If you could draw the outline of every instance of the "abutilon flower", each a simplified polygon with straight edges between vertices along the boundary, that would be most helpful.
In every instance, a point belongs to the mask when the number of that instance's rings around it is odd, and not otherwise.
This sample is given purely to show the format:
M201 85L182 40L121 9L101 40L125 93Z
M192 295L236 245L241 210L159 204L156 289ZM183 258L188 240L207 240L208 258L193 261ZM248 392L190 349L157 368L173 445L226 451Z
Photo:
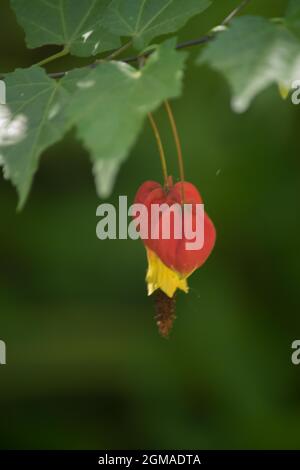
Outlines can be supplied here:
M196 187L188 182L181 182L174 184L169 176L168 184L163 187L155 181L147 181L141 185L137 192L134 203L142 204L147 208L148 226L148 238L142 238L147 253L148 267L146 278L148 289L148 296L156 292L156 319L161 334L167 337L175 318L175 294L178 289L188 293L188 286L187 279L193 272L204 264L214 247L216 236L215 227L208 215L204 213L203 226L204 242L200 249L188 249L186 244L192 241L186 238L183 226L181 239L175 236L178 223L184 224L186 217L195 231L197 214L196 204L204 204ZM167 240L162 237L162 230L163 208L156 220L152 220L151 206L166 204L165 209L177 203L183 208L183 199L185 204L190 204L191 211L185 212L179 223L173 212L170 212L170 236ZM158 238L151 238L151 224L158 224Z
M185 181L183 158L180 140L174 116L169 102L165 100L164 104L170 123L177 151L180 182L173 185L172 177L169 176L164 149L158 128L152 113L147 114L158 146L164 180L164 187L154 181L147 181L140 186L135 198L135 204L140 204L147 209L142 216L135 215L136 228L140 227L140 234L146 248L148 263L146 279L148 287L148 296L156 292L156 318L158 327L162 336L167 337L175 319L175 294L178 289L188 293L187 279L195 270L202 266L210 254L215 244L216 232L213 223L203 209L203 201L196 187L192 184ZM168 217L168 235L164 232L166 213ZM194 233L196 245L191 248ZM147 225L147 235L143 228ZM203 243L197 244L199 237ZM184 229L189 226L188 234ZM200 214L198 205L202 205ZM159 208L159 213L155 210ZM146 217L147 224L144 223ZM180 213L180 217L176 216Z

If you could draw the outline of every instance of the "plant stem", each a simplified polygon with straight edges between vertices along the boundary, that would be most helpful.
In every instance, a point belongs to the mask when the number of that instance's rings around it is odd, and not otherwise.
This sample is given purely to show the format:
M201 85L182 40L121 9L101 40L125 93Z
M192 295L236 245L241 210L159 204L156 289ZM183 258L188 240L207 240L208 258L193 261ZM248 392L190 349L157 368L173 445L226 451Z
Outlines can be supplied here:
M185 177L183 159L182 150L179 136L177 128L175 119L173 114L172 109L168 101L165 101L164 103L168 115L172 130L175 143L177 151L178 161L181 185L181 192L182 202L183 204L185 199L184 194L184 187Z
M42 66L48 63L60 58L69 54L69 50L66 48L63 49L63 50L44 59L37 63L38 66Z
M130 40L130 41L126 43L118 49L117 49L114 51L104 59L106 61L114 60L117 57L123 52L129 48L132 44L132 40ZM101 60L102 63L104 61L102 60ZM96 63L98 62L97 60Z
M223 20L221 24L223 26L227 26L234 17L244 8L250 3L250 0L243 0L240 5L239 5Z
M165 154L160 135L157 125L152 114L153 113L148 113L148 117L155 136L157 142L162 168L162 169L164 180L165 187L167 188L169 187L167 166Z

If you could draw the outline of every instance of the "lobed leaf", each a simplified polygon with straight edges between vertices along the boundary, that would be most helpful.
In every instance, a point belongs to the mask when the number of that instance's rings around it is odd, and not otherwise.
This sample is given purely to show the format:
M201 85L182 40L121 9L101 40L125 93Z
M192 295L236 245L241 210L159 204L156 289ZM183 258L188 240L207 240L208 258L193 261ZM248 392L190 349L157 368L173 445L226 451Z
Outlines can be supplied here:
M105 13L112 0L86 0L82 1L66 0L29 0L10 0L12 8L15 12L18 21L25 31L27 45L31 48L34 48L49 44L61 45L75 55L80 56L91 56L120 46L120 38L109 32L105 26Z
M230 84L232 92L232 108L237 112L245 111L255 96L270 85L274 83L280 86L281 90L287 90L291 89L293 81L300 78L300 41L285 27L261 17L244 16L233 20L229 29L218 34L215 40L208 44L198 60L198 64L207 63L214 69L222 73Z
M34 175L37 169L41 153L52 144L62 138L66 128L66 122L63 111L68 101L69 93L63 87L61 83L49 78L44 70L36 65L28 69L18 69L14 72L6 75L5 79L7 90L7 105L0 106L0 154L5 176L11 180L18 190L19 196L19 207L22 207L28 195Z
M154 38L161 35L177 31L193 16L202 12L208 8L212 2L211 0L119 0L113 0L108 8L106 16L105 23L111 32L120 36L128 36L132 38L135 46L140 49L144 47Z
M91 154L98 191L102 196L109 195L120 164L127 156L136 140L146 115L160 105L163 100L178 96L181 90L184 62L187 54L174 51L175 41L171 40L158 47L141 71L121 62L105 62L93 69L83 68L73 70L60 80L50 79L42 68L35 66L28 69L18 69L14 72L6 75L5 79L7 88L7 105L0 106L0 162L4 167L5 177L10 179L19 192L19 207L23 207L29 192L33 178L38 166L40 156L44 150L62 138L65 132L72 126L76 126L78 135Z
M119 62L104 63L90 72L86 78L77 83L79 90L72 99L67 110L68 117L71 123L76 126L78 135L86 147L91 153L98 192L100 196L108 196L111 191L116 174L120 165L128 155L137 138L145 117L147 113L154 110L166 99L179 96L181 92L183 69L186 53L175 52L175 40L170 40L157 48L156 52L152 54L142 70L138 70L125 63ZM70 72L69 78L74 74Z

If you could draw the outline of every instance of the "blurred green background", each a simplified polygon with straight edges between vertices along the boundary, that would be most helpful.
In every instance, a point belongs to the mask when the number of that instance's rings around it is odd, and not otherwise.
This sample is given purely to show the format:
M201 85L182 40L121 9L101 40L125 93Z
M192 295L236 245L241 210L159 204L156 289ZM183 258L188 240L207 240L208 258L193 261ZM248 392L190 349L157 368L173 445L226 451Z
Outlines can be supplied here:
M275 86L260 95L246 114L237 115L230 111L228 86L222 77L205 67L194 67L193 62L200 49L191 49L183 96L173 104L183 144L187 178L199 187L218 232L216 248L206 265L190 278L191 293L178 295L176 327L168 341L159 337L154 320L153 299L146 296L145 276L146 260L143 245L138 241L99 241L96 237L96 207L100 202L96 195L88 156L73 133L44 154L28 203L20 214L16 214L16 193L10 184L1 179L0 272L0 338L7 343L7 365L0 368L0 448L37 449L88 449L181 448L185 449L300 448L300 368L291 364L291 342L300 337L299 267L300 255L300 166L299 143L300 108L280 99ZM147 179L162 180L155 140L147 123L127 163L122 167L110 202L117 202L118 195L127 195L131 201L139 185ZM1 0L0 56L2 72L12 71L16 66L29 66L58 49L50 48L29 51L7 0ZM198 37L220 22L237 4L236 0L218 0L209 10L194 19L179 33L178 41ZM253 0L245 12L278 17L284 12L287 2L283 0ZM165 114L160 110L157 115L173 175L177 178L176 153ZM85 62L73 57L50 65L48 70L62 70Z

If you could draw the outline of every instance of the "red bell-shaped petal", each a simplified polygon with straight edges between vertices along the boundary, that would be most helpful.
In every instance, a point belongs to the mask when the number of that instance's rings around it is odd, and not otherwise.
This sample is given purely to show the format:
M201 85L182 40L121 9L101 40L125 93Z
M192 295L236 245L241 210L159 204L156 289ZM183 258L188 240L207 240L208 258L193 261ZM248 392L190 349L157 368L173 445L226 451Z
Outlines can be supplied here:
M199 226L199 214L196 209L197 204L203 204L202 199L196 187L192 184L187 182L172 184L171 178L169 188L164 188L159 184L153 181L146 181L139 189L135 199L135 203L144 204L147 209L148 238L143 240L147 248L154 252L167 267L179 273L182 277L186 277L203 264L210 254L214 246L216 237L216 232L213 223L206 213L204 213L202 230L204 235L203 244L200 249L187 249L194 240L186 238L184 226L187 222L193 231ZM189 204L190 211L185 212L184 210L182 219L176 218L173 211L169 212L170 228L170 234L167 239L162 237L163 229L163 221L164 215L175 203L182 208L182 194L184 194L184 204ZM156 204L163 210L154 220L152 210ZM178 232L181 228L182 237L178 239ZM156 239L153 235L152 229L156 229Z

